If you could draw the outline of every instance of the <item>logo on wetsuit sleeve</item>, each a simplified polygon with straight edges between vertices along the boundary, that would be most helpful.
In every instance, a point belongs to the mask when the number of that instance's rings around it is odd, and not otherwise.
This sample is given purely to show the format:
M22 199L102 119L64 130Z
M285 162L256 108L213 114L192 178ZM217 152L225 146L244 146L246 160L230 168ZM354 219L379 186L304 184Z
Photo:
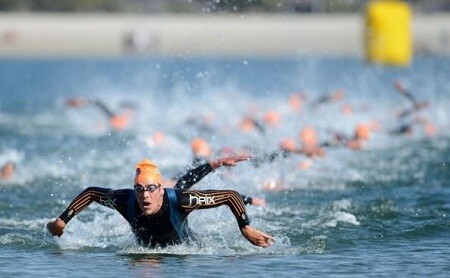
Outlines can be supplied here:
M190 206L201 205L210 205L215 204L214 198L216 197L214 196L197 196L190 194L189 197L189 202Z

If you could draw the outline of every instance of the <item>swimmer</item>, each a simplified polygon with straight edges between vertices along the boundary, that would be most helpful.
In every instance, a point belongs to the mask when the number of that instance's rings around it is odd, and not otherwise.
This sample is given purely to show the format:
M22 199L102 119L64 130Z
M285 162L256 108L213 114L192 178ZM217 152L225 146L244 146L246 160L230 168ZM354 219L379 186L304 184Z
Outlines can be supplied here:
M345 91L341 89L336 91L335 91L328 95L323 96L316 100L313 104L314 107L320 106L320 105L338 101L339 100L343 99L345 95Z
M360 150L364 148L365 144L369 141L370 137L371 131L379 127L375 122L370 122L369 124L359 123L355 128L353 136L349 137L341 133L335 132L331 141L325 142L319 145L323 147L332 147L345 146L353 150Z
M8 180L12 178L15 172L16 166L16 164L15 163L11 161L6 161L8 162L4 163L0 170L0 178L3 180Z
M395 89L403 96L412 104L412 107L404 110L398 113L397 117L401 119L406 117L414 113L427 108L429 107L429 105L428 101L423 101L419 102L406 88L403 83L399 82L401 81L396 81L394 84Z
M66 105L73 108L79 108L84 107L88 105L92 105L96 106L108 117L111 127L117 130L122 130L128 127L129 124L133 115L134 107L127 103L124 107L124 112L120 113L115 113L103 102L99 100L93 99L74 98L66 101Z
M236 191L228 190L204 190L198 191L179 189L162 188L162 178L158 168L152 161L146 159L136 164L136 172L134 180L134 189L125 189L113 190L108 188L94 187L87 188L74 199L63 213L55 220L47 224L48 231L55 236L61 236L67 224L73 217L86 208L94 201L102 205L116 210L125 218L130 225L138 243L144 246L155 247L159 246L163 247L181 243L190 239L188 226L184 225L188 215L194 210L215 208L224 205L228 205L236 219L242 235L252 244L261 247L269 247L274 241L273 237L250 226L250 222L241 198Z

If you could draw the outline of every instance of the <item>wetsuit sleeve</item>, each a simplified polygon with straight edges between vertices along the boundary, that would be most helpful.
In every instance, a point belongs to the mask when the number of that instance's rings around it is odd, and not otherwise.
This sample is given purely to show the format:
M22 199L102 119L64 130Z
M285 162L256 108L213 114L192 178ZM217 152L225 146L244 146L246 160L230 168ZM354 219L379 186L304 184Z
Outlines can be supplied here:
M67 224L74 216L83 210L87 207L93 202L95 202L108 207L115 209L117 209L118 203L110 200L114 200L116 199L111 197L114 195L115 191L107 188L93 187L89 187L81 193L72 201L68 207L59 217L61 219Z
M186 212L190 212L194 210L201 209L205 209L214 208L222 205L226 205L230 208L236 219L240 228L250 224L248 216L246 212L244 203L241 197L238 192L231 190L209 190L195 191L188 190L184 191L178 191L178 198L180 207Z
M191 170L180 178L177 182L175 186L175 188L184 189L188 189L205 177L208 174L213 171L212 167L209 163L205 163Z
M245 205L251 204L250 205L253 203L253 198L247 195L242 195L242 194L240 195Z

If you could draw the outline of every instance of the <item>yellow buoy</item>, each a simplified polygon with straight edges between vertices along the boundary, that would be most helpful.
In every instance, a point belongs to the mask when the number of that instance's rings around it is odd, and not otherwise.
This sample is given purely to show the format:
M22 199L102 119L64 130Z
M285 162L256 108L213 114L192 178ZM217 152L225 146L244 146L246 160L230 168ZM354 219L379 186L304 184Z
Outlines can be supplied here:
M366 60L372 62L397 66L406 66L410 64L412 53L411 21L412 13L409 4L402 1L388 0L370 1L366 8L365 25L365 48Z

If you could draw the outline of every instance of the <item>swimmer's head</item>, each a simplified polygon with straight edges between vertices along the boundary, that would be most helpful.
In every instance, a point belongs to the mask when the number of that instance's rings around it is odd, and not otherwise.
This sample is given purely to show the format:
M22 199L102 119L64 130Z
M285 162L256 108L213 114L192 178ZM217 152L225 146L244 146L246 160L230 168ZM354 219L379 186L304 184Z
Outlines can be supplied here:
M110 123L113 128L119 130L125 129L128 125L128 118L123 115L114 115L114 116L110 118Z
M278 125L280 123L281 119L281 118L278 112L274 110L269 110L271 111L266 112L264 116L264 121L267 125L274 126Z
M161 174L157 166L152 161L148 159L145 159L136 164L136 172L134 182L136 184L146 185L149 184L157 184L161 185L162 183L162 179Z
M254 122L251 118L247 117L246 117L240 122L239 127L239 129L243 132L249 132L253 130L254 130L255 126Z
M370 131L368 126L364 124L358 124L356 128L355 129L355 139L364 140L369 140L370 135Z
M318 140L316 131L313 127L309 126L303 129L300 134L300 139L304 145L309 146L313 146L317 145Z
M289 105L291 108L293 110L297 112L301 112L302 107L303 99L302 95L298 94L294 94L290 96L289 101Z
M195 156L200 157L209 157L212 153L212 151L208 144L207 144L205 140L202 139L197 137L198 138L194 138L191 142L191 148Z
M296 145L294 140L291 138L286 138L282 140L279 145L280 149L288 151L294 151L296 149Z
M14 174L16 166L14 162L10 161L8 161L1 167L0 172L0 177L3 179L10 179Z

